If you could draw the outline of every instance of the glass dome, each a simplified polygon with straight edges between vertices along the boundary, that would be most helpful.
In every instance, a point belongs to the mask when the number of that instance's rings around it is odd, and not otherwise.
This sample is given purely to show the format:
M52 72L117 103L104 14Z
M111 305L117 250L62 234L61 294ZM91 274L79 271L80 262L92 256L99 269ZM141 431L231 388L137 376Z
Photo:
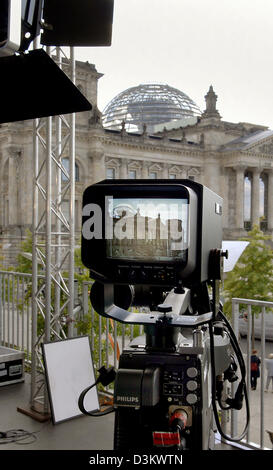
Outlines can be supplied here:
M144 123L148 132L152 132L155 125L190 118L201 115L201 112L197 105L184 93L179 90L168 85L156 84L143 84L138 86L130 88L122 92L112 99L103 111L102 120L104 128L115 130L121 129L123 121L125 124L125 129L129 132L143 131Z

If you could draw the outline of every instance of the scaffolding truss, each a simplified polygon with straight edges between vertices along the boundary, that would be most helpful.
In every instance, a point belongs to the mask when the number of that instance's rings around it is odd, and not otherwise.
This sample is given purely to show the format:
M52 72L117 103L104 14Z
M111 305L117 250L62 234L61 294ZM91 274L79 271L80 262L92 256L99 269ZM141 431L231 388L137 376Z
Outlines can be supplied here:
M73 336L74 310L74 294L75 200L75 114L65 116L59 116L35 119L33 123L33 166L34 172L33 195L33 243L32 260L33 264L32 275L32 359L30 408L34 411L45 415L49 413L47 394L41 348L41 343ZM47 52L75 84L75 68L74 47L70 48L69 58L60 47L52 49L48 47ZM64 158L69 160L69 169L64 162Z

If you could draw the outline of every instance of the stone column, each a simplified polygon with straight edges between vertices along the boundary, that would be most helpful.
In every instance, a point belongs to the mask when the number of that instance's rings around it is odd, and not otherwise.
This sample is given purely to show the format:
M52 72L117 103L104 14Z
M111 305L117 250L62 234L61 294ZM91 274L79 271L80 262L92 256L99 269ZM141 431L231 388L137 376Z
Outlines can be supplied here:
M223 199L223 227L225 228L229 228L229 209L228 202L229 204L228 194L229 180L229 176L228 169L223 167L222 172L220 179L220 187L221 191L220 194Z
M183 167L180 172L180 178L183 179L187 179L187 168Z
M269 231L273 231L273 169L272 169L268 171L268 188L267 207L267 213L268 229Z
M142 165L142 178L144 179L148 179L149 177L148 172L149 174L148 169L148 163L144 161Z
M206 186L217 194L220 194L220 170L219 157L214 152L210 153L211 152L207 152L204 156L203 179L205 187Z
M21 187L20 183L21 169L21 158L22 154L21 150L13 147L8 148L9 162L9 182L8 186L9 202L9 225L22 225L22 218L23 216L21 208L22 208L22 198L20 198Z
M20 180L22 181L21 190L22 205L23 219L23 225L32 226L32 217L33 195L33 189L32 191L33 183L33 145L32 140L30 144L29 142L24 149L22 155L22 173L20 176Z
M122 158L120 161L121 162L120 167L120 178L123 179L127 179L128 177L128 176L127 159Z
M163 165L162 172L162 178L164 179L168 179L169 177L168 164L164 163Z
M93 179L92 183L95 183L105 179L105 157L103 152L99 151L92 151L93 167Z
M243 166L239 166L235 168L236 174L236 228L242 230L244 229L244 187L245 169L247 169Z
M199 169L200 172L198 176L198 181L200 184L204 184L204 170L201 166Z
M259 211L260 207L260 169L256 168L254 168L252 172L252 177L251 198L251 217L252 227L254 224L259 226L259 221L260 215Z

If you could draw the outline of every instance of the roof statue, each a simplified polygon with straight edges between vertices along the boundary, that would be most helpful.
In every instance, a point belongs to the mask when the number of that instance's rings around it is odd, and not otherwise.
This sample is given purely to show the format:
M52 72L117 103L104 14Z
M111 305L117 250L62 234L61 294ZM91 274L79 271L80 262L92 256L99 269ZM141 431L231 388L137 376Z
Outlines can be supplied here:
M92 113L89 119L89 125L92 126L101 127L102 125L101 118L102 120L102 114L100 110L98 108L96 104L94 107L93 105Z
M206 106L206 108L203 114L202 113L202 117L214 117L221 118L221 117L216 107L217 96L214 91L212 85L211 85L208 92L205 96Z

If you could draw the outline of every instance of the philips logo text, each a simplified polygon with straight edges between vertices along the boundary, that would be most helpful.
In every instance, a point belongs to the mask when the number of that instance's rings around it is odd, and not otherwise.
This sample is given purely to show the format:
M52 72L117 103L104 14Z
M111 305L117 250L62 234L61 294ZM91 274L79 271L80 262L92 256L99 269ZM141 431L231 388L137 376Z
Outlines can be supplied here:
M117 396L117 401L121 402L130 403L137 403L139 402L139 398L138 397L130 396Z

